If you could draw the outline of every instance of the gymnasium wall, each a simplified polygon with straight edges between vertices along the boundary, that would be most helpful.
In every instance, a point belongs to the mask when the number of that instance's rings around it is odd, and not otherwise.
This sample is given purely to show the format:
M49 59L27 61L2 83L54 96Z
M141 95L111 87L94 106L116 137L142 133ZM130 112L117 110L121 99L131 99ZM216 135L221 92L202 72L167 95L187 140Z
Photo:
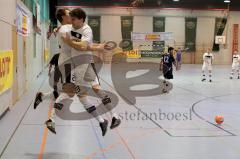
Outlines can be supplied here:
M49 15L45 12L41 18L42 21L41 26L42 34L35 37L33 33L32 18L33 13L25 5L21 0L0 0L0 41L0 50L12 50L13 45L12 32L16 26L15 22L16 16L16 5L17 3L21 5L27 13L30 18L30 22L31 26L30 30L31 34L27 37L24 37L20 35L17 35L16 40L18 46L17 53L17 61L18 73L17 78L14 78L14 81L16 81L18 86L14 90L18 89L17 90L16 98L20 98L25 92L32 88L37 81L37 76L43 69L46 65L48 61L44 62L43 55L44 49L50 47L49 41L46 38L46 33L48 30L48 22L45 18ZM14 95L13 87L12 88L0 94L0 115L9 107L13 106L14 101L13 99ZM24 52L23 54L24 38L26 42L26 51L25 53L26 59L24 62ZM44 1L45 9L49 6ZM36 39L36 43L34 43L34 38ZM26 67L24 66L26 62Z
M121 33L120 16L132 15L134 18L133 31L152 32L152 16L162 16L166 17L166 21L165 30L174 33L174 47L184 47L185 39L185 17L197 17L196 53L184 53L183 58L184 63L202 63L202 55L208 47L212 47L214 38L214 34L215 20L216 17L223 17L227 13L223 11L203 11L199 10L195 11L187 10L173 10L175 9L168 10L146 9L138 9L108 8L84 8L88 15L101 15L101 40L103 41L108 40L121 41ZM215 54L215 64L230 64L232 59L231 60L232 48L232 32L233 24L240 24L240 12L230 12L229 23L227 29L227 44L225 47L221 46L220 51ZM140 44L136 43L133 45L136 47ZM240 41L240 35L239 38Z
M16 12L16 5L15 0L10 0L4 1L6 0L0 0L0 41L0 50L11 50L12 48L12 26L14 25L14 21ZM4 92L4 93L0 95L0 114L1 116L1 112L5 111L7 107L11 105L12 91L11 89Z
M37 80L37 76L43 71L46 66L48 62L49 61L44 61L44 50L46 49L50 50L50 43L46 36L47 35L48 27L48 23L45 19L45 14L47 13L41 14L41 24L40 28L41 30L41 34L35 34L35 32L32 23L33 25L33 14L25 4L24 4L20 1L17 2L28 12L28 16L30 17L30 32L29 36L26 37L26 83L26 90L28 90L35 84ZM23 39L23 37L21 37L18 42L18 43L22 43ZM42 8L40 9L41 13L43 12Z

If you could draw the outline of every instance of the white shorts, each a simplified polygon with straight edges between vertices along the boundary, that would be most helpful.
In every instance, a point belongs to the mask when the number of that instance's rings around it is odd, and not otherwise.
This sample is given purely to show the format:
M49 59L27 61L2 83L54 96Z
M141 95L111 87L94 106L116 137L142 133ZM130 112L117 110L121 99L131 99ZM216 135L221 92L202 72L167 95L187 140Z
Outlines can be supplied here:
M88 82L92 83L91 84L91 86L99 84L99 82L96 74L91 64L82 64L78 66L74 69L75 83L76 85L85 86L89 86Z
M89 79L85 79L86 82L90 82L91 84L91 86L98 85L100 85L99 81L97 77L97 75L95 79L96 80ZM71 78L71 83L75 83L75 78L74 71L72 71Z
M240 66L239 64L233 63L232 65L232 69L235 70L239 70L239 66Z
M207 71L205 70L212 71L212 65L208 65L204 64L202 67L202 71Z

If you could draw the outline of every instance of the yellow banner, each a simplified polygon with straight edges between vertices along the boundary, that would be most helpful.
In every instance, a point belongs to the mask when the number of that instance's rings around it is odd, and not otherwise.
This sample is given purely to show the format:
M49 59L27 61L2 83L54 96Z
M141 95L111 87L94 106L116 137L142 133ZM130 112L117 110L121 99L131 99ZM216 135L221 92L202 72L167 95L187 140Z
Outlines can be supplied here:
M50 50L46 49L44 51L44 61L47 62L49 58L49 51Z
M123 52L128 55L126 56L129 58L140 58L141 56L138 50L129 50L131 51L127 51Z
M159 41L161 38L159 34L148 34L145 36L145 40L152 41Z
M0 51L0 94L12 87L13 79L13 52L11 51Z
M25 34L27 34L28 26L28 24L27 19L28 21L27 16L23 16L22 19L23 17L22 22L22 29Z

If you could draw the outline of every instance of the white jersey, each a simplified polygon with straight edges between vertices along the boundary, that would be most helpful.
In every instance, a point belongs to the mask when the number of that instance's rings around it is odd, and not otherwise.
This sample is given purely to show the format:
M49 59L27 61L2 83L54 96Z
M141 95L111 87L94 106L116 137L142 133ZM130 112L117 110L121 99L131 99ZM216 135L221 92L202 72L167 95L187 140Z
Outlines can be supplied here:
M212 53L204 53L203 58L203 65L211 66L212 64L212 60L213 62L214 57Z
M238 53L237 55L233 55L233 64L238 65L239 65L240 57L240 55Z
M71 47L65 43L64 42L61 38L66 36L66 33L70 32L72 29L72 25L68 24L67 25L63 25L59 27L61 28L58 30L58 35L57 33L58 39L58 43L60 48L58 49L60 49L59 64L59 65L66 61L67 60L71 57Z
M93 35L92 30L90 26L86 24L83 25L85 26L81 27L83 28L77 29L72 28L71 32L69 32L69 33L71 37L71 39L73 39L77 41L83 41L88 42L89 45L92 45L93 41ZM86 60L87 63L92 63L93 61L93 55L92 51L79 51L73 48L71 50L71 56L73 57L81 55L91 55L87 57Z

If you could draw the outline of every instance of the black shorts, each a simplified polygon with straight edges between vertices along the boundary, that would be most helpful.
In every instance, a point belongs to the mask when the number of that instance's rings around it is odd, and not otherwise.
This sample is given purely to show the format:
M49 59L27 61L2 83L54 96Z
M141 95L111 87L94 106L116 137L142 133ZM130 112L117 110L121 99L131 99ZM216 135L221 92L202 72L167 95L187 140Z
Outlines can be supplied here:
M163 69L163 74L165 79L173 79L173 71L172 67L170 68L166 66L164 66Z

